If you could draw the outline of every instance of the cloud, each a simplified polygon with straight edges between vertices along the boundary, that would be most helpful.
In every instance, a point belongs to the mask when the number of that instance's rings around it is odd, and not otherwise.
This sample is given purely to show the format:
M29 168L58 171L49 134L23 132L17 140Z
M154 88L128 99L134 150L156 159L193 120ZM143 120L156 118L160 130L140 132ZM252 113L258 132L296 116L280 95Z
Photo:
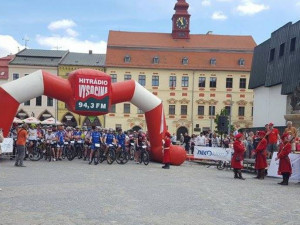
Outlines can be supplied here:
M210 6L211 5L211 1L209 0L203 0L201 3L202 6Z
M296 6L300 7L300 2L299 0L296 4Z
M52 49L69 50L73 52L77 52L88 53L89 50L93 50L93 53L105 53L107 44L105 41L101 41L95 42L87 40L80 40L76 38L72 37L56 36L45 37L47 36L36 35L36 41L37 41L39 45Z
M70 28L69 28L65 30L67 31L66 32L69 36L74 37L78 36L79 35L78 32L77 32L74 30Z
M49 30L51 30L66 29L76 26L76 24L73 20L63 19L62 20L54 21L49 24L48 27Z
M227 18L227 16L221 11L218 11L214 12L211 18L215 20L226 20Z
M267 5L254 3L253 0L242 0L242 4L238 5L236 9L242 15L253 15L265 10L268 10L269 8L269 6Z
M0 57L2 57L6 56L10 54L14 54L23 49L24 47L15 40L12 36L6 35L0 35Z

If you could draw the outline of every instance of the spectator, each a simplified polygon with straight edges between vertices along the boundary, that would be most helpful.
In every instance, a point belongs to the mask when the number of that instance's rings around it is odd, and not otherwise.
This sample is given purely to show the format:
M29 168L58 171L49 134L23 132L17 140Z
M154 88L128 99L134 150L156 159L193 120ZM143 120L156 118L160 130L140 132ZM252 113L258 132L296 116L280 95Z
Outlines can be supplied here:
M218 142L216 134L214 133L212 136L212 147L218 147Z
M182 146L184 143L184 137L182 133L180 135L180 142Z
M294 139L291 143L293 153L295 150L296 152L296 145L295 141L297 137L297 130L296 128L292 126L292 122L291 121L287 121L287 126L284 131L284 133L288 133L290 137L289 136L290 141L293 137Z
M188 154L190 147L190 143L191 137L187 134L189 133L185 133L184 138L185 149Z
M175 133L173 133L173 135L171 139L172 144L175 145L176 145L177 137Z
M206 139L204 135L203 134L202 132L198 137L197 135L196 141L196 145L199 146L206 146Z
M250 131L248 136L247 139L247 153L249 158L251 158L251 153L254 148L253 145L254 137L254 133L251 131Z
M26 140L28 136L28 131L27 133L28 126L27 124L23 124L22 128L18 130L17 137L17 143L16 141L17 149L17 154L16 159L15 166L22 167L26 167L23 164L23 160L25 156L25 148Z
M196 136L194 133L191 138L190 145L191 143L191 154L194 154L194 149L196 141Z
M209 131L208 137L209 143L209 147L212 147L213 135L210 129Z
M226 135L223 141L223 144L224 148L229 148L230 139L228 134L227 137Z
M277 129L273 127L274 125L273 123L269 123L268 128L269 128L267 133L268 137L268 158L272 158L273 152L276 151L277 151L277 145L279 134L279 133L278 129Z

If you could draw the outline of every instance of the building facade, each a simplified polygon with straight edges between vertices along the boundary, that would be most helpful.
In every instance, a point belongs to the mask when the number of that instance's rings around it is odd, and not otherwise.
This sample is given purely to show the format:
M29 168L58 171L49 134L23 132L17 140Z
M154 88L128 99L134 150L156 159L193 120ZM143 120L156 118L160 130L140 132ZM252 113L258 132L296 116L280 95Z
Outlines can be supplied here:
M89 53L74 53L70 52L63 58L58 67L58 75L67 80L68 76L72 71L84 68L88 68L98 70L104 72L105 54L94 54L90 50ZM58 101L58 119L69 126L89 126L93 125L98 126L104 126L104 116L93 117L89 117L81 116L72 112L68 110L66 105L64 102Z
M290 120L288 115L300 109L297 105L299 100L294 101L300 94L299 92L300 88L299 84L300 78L300 20L294 24L290 22L280 28L272 33L270 38L255 48L249 86L254 92L254 118L253 123L254 127L260 127L272 121L277 126L285 126L286 120Z
M32 49L25 49L16 54L15 58L9 63L9 77L8 81L15 80L32 73L38 70L44 70L56 76L58 71L58 65L63 57L69 52L67 51L44 50ZM40 96L36 98L26 102L20 105L16 116L21 119L33 116L42 121L48 118L56 116L56 100L46 96Z
M12 55L8 55L8 56L0 58L0 85L1 85L7 82L9 78L9 70L8 68L9 62L16 56Z
M239 128L252 126L252 115L253 91L248 89L248 85L252 61L253 50L256 45L251 36L239 36L204 34L190 34L190 16L188 12L189 5L183 0L178 0L174 8L175 12L172 18L172 33L129 32L113 31L109 32L106 60L106 71L112 78L112 82L117 82L132 79L137 81L148 90L162 99L168 128L173 133L192 133L205 130L215 129L214 118L224 108L231 113L232 124ZM145 119L142 111L128 102L111 107L110 113L106 117L106 126L114 128L119 127L125 129L146 129Z

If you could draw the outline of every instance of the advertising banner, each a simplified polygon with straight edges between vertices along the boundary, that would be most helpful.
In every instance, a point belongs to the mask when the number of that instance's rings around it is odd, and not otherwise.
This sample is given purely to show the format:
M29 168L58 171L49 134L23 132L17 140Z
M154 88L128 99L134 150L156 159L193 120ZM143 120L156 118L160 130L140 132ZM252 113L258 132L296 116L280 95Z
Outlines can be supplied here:
M13 151L13 139L11 138L4 138L3 142L0 144L1 146L0 154L3 153L1 154L6 153L12 153Z
M195 146L194 151L194 158L197 159L216 160L216 161L220 160L225 161L231 161L231 158L233 150L229 148L225 149L226 148L214 147L209 147Z
M300 154L289 154L289 157L291 161L292 167L292 175L290 178L290 179L300 181ZM276 156L277 158L277 153L274 153L269 167L268 170L268 176L282 178L282 176L278 174L279 160L277 161L275 161Z
M92 78L89 76L80 75L76 77L75 88L75 110L80 111L91 111L91 112L95 111L100 112L107 113L109 109L109 98L110 94L111 78L108 76L101 76Z

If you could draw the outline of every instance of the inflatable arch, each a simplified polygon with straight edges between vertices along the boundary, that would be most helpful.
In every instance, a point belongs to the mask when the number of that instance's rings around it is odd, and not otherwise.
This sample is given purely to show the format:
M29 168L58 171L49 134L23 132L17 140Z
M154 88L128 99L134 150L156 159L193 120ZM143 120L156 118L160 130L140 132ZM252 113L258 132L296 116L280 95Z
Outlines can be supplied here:
M152 161L162 162L163 155L162 152L162 140L166 131L166 123L163 108L162 101L157 97L148 91L134 80L125 81L123 82L111 83L111 77L104 73L96 70L88 69L81 69L71 72L67 80L56 76L42 70L39 70L27 76L0 86L0 126L4 131L4 135L7 136L14 117L20 104L41 95L45 95L64 102L67 104L69 110L78 114L86 116L95 116L107 114L110 105L125 102L130 102L143 111L145 115L151 146L151 151ZM186 160L186 152L181 146L171 146L171 163L174 165L180 165Z

